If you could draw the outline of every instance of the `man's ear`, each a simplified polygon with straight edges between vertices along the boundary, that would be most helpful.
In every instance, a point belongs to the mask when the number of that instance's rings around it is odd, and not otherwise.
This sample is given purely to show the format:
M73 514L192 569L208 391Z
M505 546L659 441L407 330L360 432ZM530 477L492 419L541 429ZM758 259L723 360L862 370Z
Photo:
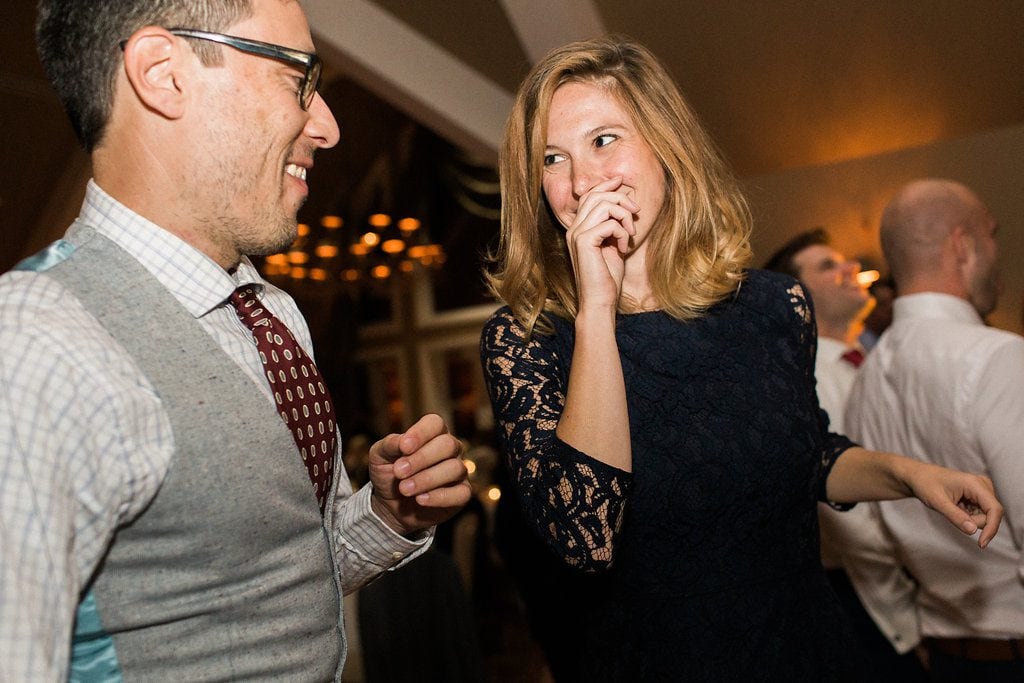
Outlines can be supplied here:
M950 234L950 238L953 250L959 265L963 265L972 261L975 257L975 241L974 234L962 223L954 227Z
M952 230L950 237L956 260L956 264L961 286L966 289L977 266L976 237L969 227L961 223Z
M184 112L186 98L182 87L184 82L184 70L190 66L191 51L164 28L157 26L146 26L136 31L126 42L124 48L124 71L130 86L140 101L148 108L170 119L180 118Z

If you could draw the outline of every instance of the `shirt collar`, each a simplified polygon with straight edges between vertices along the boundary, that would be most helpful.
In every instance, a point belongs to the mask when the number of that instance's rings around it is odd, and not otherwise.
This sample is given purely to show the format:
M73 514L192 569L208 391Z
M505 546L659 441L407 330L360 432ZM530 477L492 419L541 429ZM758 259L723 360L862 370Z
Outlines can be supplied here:
M858 345L848 345L842 341L829 337L819 336L818 341L818 352L827 358L832 358L836 360L840 359L846 352L852 349L859 348Z
M69 232L73 232L79 224L90 227L114 242L138 260L196 318L202 317L222 304L239 285L252 284L261 290L265 282L248 258L244 257L232 275L205 254L172 233L136 213L112 197L90 178L80 215Z
M966 324L984 325L984 321L970 302L957 296L936 292L923 292L897 297L893 303L893 323L913 320L932 319L946 320Z

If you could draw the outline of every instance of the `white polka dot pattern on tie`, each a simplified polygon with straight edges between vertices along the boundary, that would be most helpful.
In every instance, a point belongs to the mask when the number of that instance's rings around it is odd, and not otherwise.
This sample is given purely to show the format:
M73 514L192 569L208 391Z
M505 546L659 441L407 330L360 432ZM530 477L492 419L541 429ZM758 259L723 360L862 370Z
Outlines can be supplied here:
M241 286L231 295L230 300L243 324L251 330L280 414L291 432L308 471L322 513L332 479L331 470L336 446L334 413L329 393L312 359L307 356L284 324L261 306L251 286Z

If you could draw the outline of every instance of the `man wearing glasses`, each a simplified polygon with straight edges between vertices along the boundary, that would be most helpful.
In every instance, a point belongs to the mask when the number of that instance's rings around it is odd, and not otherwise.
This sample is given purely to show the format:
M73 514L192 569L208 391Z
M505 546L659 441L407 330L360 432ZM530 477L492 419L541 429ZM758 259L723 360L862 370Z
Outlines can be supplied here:
M0 680L326 680L339 678L345 655L340 596L425 550L434 525L450 517L471 495L458 444L439 417L429 416L373 445L370 456L371 485L353 494L343 470L333 404L310 356L309 332L292 299L261 278L246 256L277 252L292 241L315 151L338 143L338 124L316 91L320 69L304 14L294 0L108 0L40 0L37 33L40 57L94 166L81 214L63 238L0 279Z

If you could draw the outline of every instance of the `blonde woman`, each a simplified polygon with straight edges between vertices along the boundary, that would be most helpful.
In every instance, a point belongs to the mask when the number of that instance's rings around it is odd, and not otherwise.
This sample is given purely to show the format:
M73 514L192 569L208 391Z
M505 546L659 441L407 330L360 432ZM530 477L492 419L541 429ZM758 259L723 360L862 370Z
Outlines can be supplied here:
M564 620L574 628L569 678L592 680L855 680L856 661L841 614L820 567L815 503L820 498L839 506L857 501L915 496L942 514L985 547L997 529L1003 511L987 479L860 448L831 432L816 400L813 367L816 340L812 308L801 286L787 277L748 269L750 217L736 183L674 83L648 50L631 42L610 38L572 44L556 50L535 66L518 91L501 150L502 231L499 249L488 278L494 292L506 305L486 323L480 350L513 486L525 518L557 557L583 572L605 572L608 580Z

